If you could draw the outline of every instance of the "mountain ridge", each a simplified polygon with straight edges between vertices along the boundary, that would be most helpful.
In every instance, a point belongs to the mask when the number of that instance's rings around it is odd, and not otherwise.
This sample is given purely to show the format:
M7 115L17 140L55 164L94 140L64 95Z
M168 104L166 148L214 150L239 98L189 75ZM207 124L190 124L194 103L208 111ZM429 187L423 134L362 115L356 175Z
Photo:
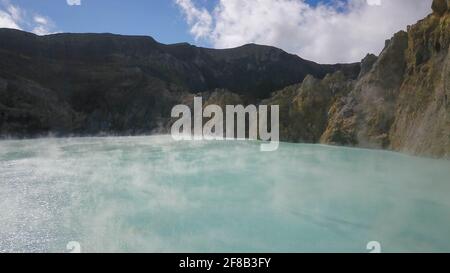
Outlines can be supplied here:
M194 96L203 95L206 104L280 104L280 136L283 141L318 143L393 150L418 155L445 158L450 158L450 29L449 0L433 0L433 13L386 41L386 46L379 56L368 54L360 63L328 65L321 65L273 47L250 44L231 49L216 50L198 47L185 43L164 45L147 36L127 36L111 34L60 34L40 36L15 30L0 29L0 136L31 137L51 133L58 136L75 135L131 135L168 132L171 123L170 110L176 103L191 104Z
M16 30L0 29L0 97L0 107L3 118L0 128L0 135L24 137L44 134L50 132L57 135L76 134L141 134L164 130L163 125L170 115L170 108L188 94L213 91L217 89L227 89L253 102L269 97L271 93L283 87L300 82L309 74L320 78L339 69L354 77L359 73L359 64L323 65L308 61L273 47L252 45L222 50L207 49L185 44L164 45L147 36L128 36L109 34L59 34L40 36ZM57 115L48 114L56 111Z

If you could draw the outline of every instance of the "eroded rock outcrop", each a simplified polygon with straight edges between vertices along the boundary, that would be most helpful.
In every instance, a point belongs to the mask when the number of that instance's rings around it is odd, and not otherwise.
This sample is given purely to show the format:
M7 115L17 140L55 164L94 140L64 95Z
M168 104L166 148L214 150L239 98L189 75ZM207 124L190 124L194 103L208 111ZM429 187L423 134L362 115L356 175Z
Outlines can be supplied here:
M434 1L433 6L434 13L416 24L408 28L408 32L399 32L389 42L369 72L361 76L348 96L332 105L330 111L329 124L321 139L323 143L350 145L361 147L384 148L415 154L437 157L450 157L450 109L449 105L450 57L449 51L450 37L450 17L448 12L443 12L447 7L446 1Z
M280 105L280 136L282 140L297 142L318 143L329 121L329 110L331 106L348 94L352 88L354 80L339 71L328 75L322 80L314 78L313 76L307 76L302 84L295 85L288 87L281 91L274 93L273 97L262 102L263 104L276 105Z
M330 120L326 131L320 140L325 143L352 145L357 145L361 147L378 148L387 148L390 142L388 135L389 129L393 123L395 112L395 104L398 94L398 89L402 83L404 72L406 67L405 52L408 42L407 34L404 32L399 32L389 41L380 56L372 65L369 72L361 76L348 96L342 100L336 102L330 111Z
M432 7L433 12L434 12L440 15L444 14L448 10L450 5L450 1L448 0L433 0Z
M449 95L450 63L450 16L447 12L445 16L430 16L410 28L408 32L407 69L404 81L399 91L399 97L397 101L395 121L390 131L391 149L409 152L416 154L450 157L450 109L448 101Z

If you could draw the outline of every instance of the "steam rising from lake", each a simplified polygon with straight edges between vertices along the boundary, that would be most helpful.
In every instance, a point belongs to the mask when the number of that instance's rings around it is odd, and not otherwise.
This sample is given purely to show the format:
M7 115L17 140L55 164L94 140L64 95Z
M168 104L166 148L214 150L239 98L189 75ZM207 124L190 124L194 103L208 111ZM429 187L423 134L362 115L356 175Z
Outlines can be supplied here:
M0 142L0 252L64 252L69 241L79 241L83 252L333 252L367 252L366 246L369 241L379 241L385 252L450 251L450 162L412 157L396 153L300 144L281 144L278 152L260 153L260 143L248 141L175 142L168 136L151 137L48 139Z

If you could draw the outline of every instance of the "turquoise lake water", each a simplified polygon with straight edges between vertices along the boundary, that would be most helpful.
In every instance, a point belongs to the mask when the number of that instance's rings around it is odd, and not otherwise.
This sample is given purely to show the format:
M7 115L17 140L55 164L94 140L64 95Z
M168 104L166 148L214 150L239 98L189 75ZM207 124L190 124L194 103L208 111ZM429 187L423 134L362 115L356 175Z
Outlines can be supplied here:
M297 144L281 144L278 151L262 153L258 141L175 142L168 136L149 137L47 139L0 142L0 252L66 252L66 244L71 241L79 242L83 252L368 252L366 246L369 241L379 241L383 252L450 252L450 162L409 156L390 152Z

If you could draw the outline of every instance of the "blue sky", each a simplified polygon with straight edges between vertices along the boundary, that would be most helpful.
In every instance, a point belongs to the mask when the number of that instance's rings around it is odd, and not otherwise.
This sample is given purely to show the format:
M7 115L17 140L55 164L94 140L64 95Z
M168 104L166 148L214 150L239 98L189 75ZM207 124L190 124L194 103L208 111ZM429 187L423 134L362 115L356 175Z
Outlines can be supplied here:
M122 34L150 35L159 41L165 43L187 42L194 43L203 43L195 40L189 32L189 27L175 2L170 0L82 0L81 5L77 6L69 6L65 0L10 0L9 2L20 7L30 13L36 13L47 17L53 21L55 31L68 32L108 32ZM198 2L210 10L215 6L217 0L199 0ZM309 0L308 2L315 4L319 0Z
M188 42L195 45L218 48L236 47L248 43L255 43L275 46L308 59L324 63L349 62L358 61L368 53L378 54L384 45L384 41L400 30L422 18L430 12L431 0L126 0L0 0L0 27L16 28L42 35L58 32L99 33L105 32L130 35L148 35L163 43ZM68 2L80 2L82 5L69 5Z
M189 28L175 3L169 0L130 0L126 1L122 0L84 0L80 6L69 6L65 0L16 0L11 2L21 7L31 13L36 13L44 15L52 20L57 31L70 32L108 32L122 34L129 34L150 35L162 42L169 43L183 41L187 41L194 42L189 33Z

